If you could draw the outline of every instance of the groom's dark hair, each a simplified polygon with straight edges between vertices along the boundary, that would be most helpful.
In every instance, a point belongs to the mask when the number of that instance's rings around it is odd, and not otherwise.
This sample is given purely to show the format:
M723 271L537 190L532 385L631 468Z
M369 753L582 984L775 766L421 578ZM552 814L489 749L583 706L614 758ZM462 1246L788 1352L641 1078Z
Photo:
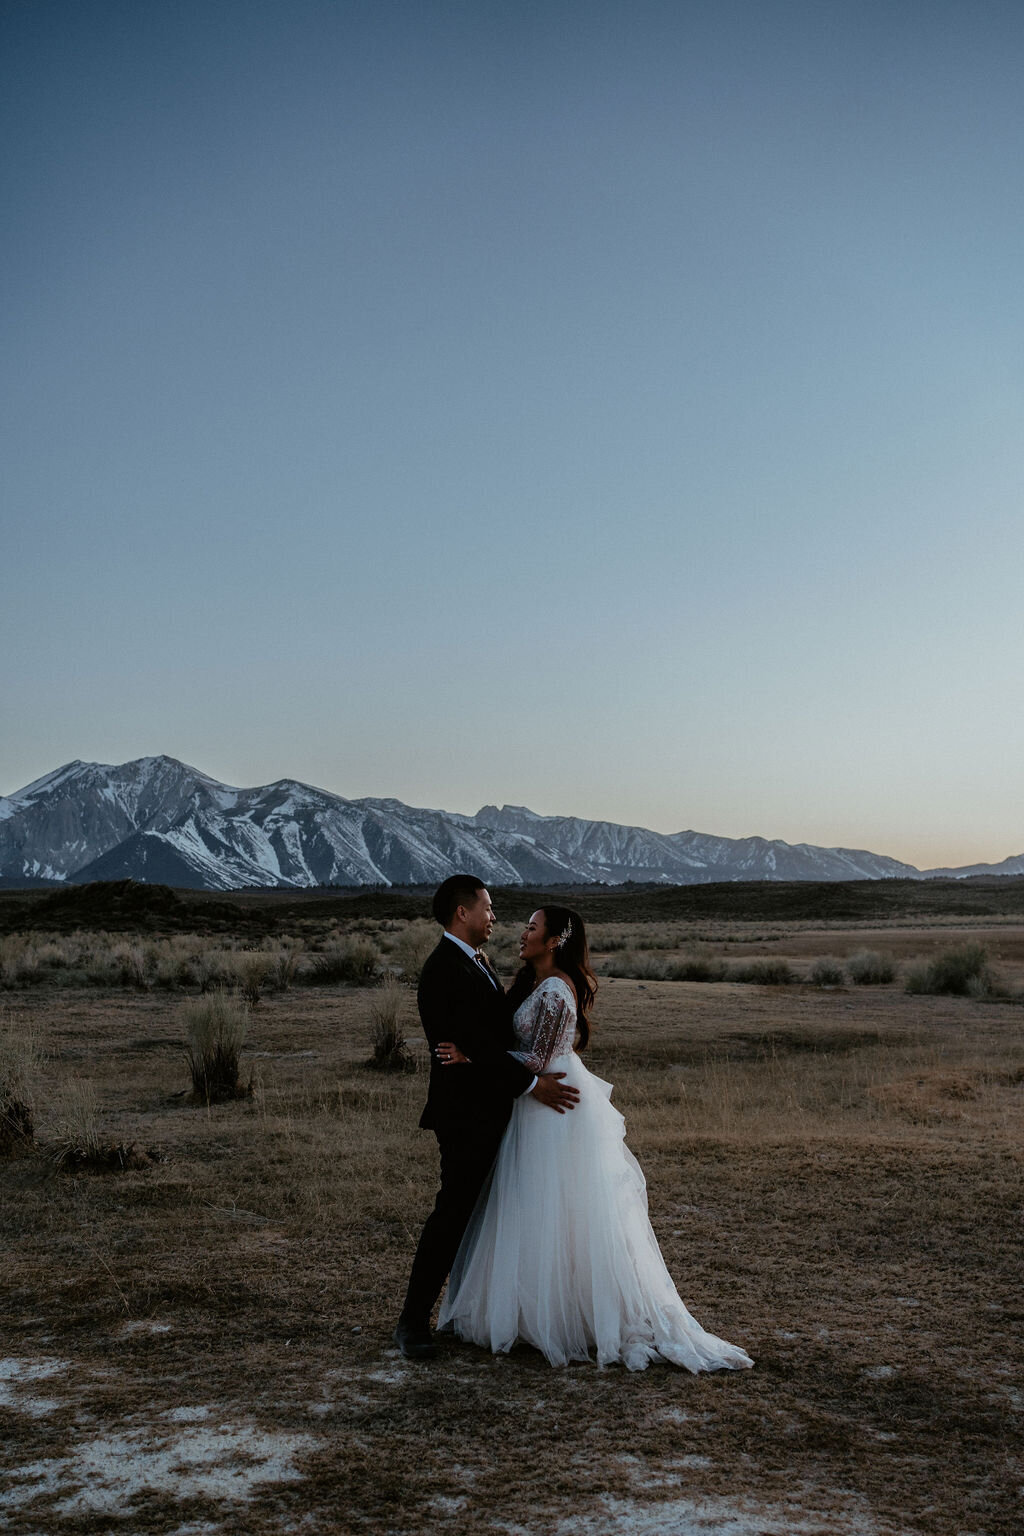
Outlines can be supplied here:
M472 906L480 890L485 889L485 881L470 875L458 874L449 877L441 884L434 896L432 906L433 917L447 929L459 906Z

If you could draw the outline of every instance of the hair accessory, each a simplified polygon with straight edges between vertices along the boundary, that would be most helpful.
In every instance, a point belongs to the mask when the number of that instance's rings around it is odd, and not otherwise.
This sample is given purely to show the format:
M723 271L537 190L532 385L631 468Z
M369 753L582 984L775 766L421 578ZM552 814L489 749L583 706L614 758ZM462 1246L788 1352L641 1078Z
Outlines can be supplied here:
M563 948L571 936L573 931L573 927L571 918L559 937L557 947L559 949Z

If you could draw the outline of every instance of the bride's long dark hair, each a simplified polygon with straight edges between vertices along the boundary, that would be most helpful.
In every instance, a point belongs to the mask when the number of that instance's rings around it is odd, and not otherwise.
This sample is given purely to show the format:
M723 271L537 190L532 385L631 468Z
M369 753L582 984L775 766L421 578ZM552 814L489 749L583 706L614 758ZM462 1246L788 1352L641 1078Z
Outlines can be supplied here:
M591 968L587 937L583 920L575 910L559 905L549 904L536 909L544 916L545 937L564 934L568 928L568 935L555 952L555 964L572 980L577 996L577 1024L580 1037L577 1049L583 1051L591 1038L590 1011L597 992L597 980ZM514 1010L530 994L536 982L533 966L526 962L518 971L508 997Z

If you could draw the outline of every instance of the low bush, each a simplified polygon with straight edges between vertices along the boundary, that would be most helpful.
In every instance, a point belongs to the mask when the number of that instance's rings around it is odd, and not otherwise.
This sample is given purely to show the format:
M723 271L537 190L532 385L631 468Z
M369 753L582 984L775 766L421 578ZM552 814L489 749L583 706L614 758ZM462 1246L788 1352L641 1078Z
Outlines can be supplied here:
M641 954L634 951L626 951L620 955L605 961L601 969L604 975L615 978L647 980L666 980L668 975L668 963L664 956L659 957L654 954Z
M371 1035L371 1055L368 1065L376 1070L391 1072L415 1072L417 1062L406 1044L401 1019L407 994L407 988L391 974L380 981L370 1003Z
M757 985L791 985L798 979L789 962L782 958L763 958L735 968L730 974L730 980Z
M301 948L291 947L272 954L269 958L270 962L266 981L273 991L287 991L297 979L301 963Z
M405 981L418 982L424 963L439 941L439 930L437 924L426 920L416 920L406 925L394 940L389 957L389 963L398 969Z
M895 980L897 969L895 960L876 951L863 950L858 952L849 958L846 963L848 974L855 985L865 986L890 984Z
M729 978L729 968L723 960L711 957L695 956L680 960L667 962L666 975L668 980L712 983L724 981Z
M183 1005L186 1034L186 1054L191 1076L195 1100L209 1105L245 1096L239 1077L239 1057L248 1029L249 1011L242 999L222 991L186 1000Z
M114 971L114 979L125 985L144 989L147 984L147 955L142 946L125 943L115 944L110 953L110 964Z
M821 957L814 962L808 974L808 984L821 988L835 988L844 987L846 980L846 973L841 962L831 957Z
M27 986L44 979L44 975L38 963L38 953L27 937L19 934L12 934L0 938L0 985L10 988Z
M519 968L519 946L522 929L520 926L503 925L493 933L487 944L487 954L490 964L499 975L512 976Z
M313 966L308 974L308 980L319 983L346 982L357 985L369 985L375 980L381 965L381 953L370 939L354 936L331 943L321 954L315 956Z
M905 988L908 993L921 994L985 997L999 994L1003 988L990 966L986 947L976 942L970 942L941 952L931 960L913 968L906 978Z

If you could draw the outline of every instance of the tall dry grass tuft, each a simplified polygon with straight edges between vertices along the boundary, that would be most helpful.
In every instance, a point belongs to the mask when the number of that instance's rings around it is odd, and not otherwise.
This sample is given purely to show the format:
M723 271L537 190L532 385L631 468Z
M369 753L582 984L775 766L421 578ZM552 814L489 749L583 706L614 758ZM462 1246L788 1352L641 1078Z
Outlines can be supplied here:
M33 1098L33 1077L39 1058L39 1050L35 1035L25 1024L5 1012L0 1017L0 1155L8 1155L28 1145L34 1136Z
M87 1165L101 1162L107 1149L101 1133L98 1096L93 1082L87 1079L69 1078L63 1085L57 1098L54 1122L54 1160L59 1164Z
M236 962L236 974L240 994L250 1009L254 1009L258 1006L269 977L271 968L270 958L264 953L249 953L240 956Z
M401 1018L408 995L407 988L393 975L383 977L374 993L370 1006L372 1052L368 1065L377 1070L391 1072L415 1072L418 1066L405 1040Z
M186 1053L196 1102L208 1104L219 1103L246 1096L247 1090L241 1087L239 1073L240 1053L248 1031L249 1010L241 999L223 990L187 1000L182 1005L186 1029Z
M284 948L269 955L269 967L267 975L267 983L272 990L279 992L287 991L297 979L301 963L301 948L297 946Z

